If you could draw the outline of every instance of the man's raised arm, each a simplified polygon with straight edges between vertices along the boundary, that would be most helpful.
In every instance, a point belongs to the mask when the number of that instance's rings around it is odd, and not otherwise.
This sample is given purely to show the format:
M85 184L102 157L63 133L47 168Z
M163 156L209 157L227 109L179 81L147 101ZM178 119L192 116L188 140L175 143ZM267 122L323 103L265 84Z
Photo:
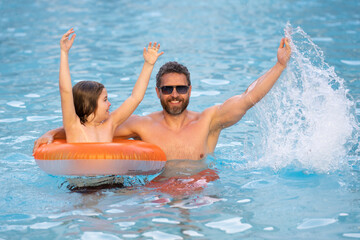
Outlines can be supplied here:
M227 100L222 104L218 106L211 121L210 130L220 130L224 128L228 127L238 122L244 115L247 111L264 97L270 90L278 79L285 68L290 58L291 53L291 49L288 42L288 39L282 38L278 49L277 56L277 63L267 72L251 84L248 88L243 94L232 97Z

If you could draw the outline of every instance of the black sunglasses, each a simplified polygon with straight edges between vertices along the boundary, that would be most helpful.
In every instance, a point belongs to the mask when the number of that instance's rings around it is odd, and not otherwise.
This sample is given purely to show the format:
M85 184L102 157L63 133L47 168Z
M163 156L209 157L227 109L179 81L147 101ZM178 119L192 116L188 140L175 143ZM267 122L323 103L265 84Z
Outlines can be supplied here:
M177 86L165 86L159 87L159 88L163 94L167 95L172 94L174 88L176 88L177 93L180 94L186 94L188 92L189 86L185 85L179 85Z

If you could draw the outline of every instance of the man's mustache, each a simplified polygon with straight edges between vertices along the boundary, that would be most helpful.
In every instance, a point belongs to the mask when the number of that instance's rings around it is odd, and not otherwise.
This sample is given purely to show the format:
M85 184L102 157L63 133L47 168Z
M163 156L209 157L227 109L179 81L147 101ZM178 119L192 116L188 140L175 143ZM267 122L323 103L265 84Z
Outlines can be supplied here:
M183 99L179 97L174 97L170 99L168 100L170 101L182 101Z

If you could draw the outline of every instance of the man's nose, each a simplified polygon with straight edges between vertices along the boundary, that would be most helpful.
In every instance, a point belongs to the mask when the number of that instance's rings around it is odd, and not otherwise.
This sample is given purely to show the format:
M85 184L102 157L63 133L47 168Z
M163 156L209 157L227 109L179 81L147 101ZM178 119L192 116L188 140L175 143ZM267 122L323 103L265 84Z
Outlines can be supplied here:
M175 97L179 95L178 92L177 93L175 86L171 94L172 97Z

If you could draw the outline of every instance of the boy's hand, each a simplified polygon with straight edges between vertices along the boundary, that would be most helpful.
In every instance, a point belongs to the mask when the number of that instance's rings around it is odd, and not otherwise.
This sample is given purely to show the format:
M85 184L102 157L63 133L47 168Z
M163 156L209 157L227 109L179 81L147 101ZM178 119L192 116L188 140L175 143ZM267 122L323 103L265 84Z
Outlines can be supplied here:
M148 64L154 65L157 60L157 58L163 54L165 52L158 53L160 46L160 44L158 44L155 42L152 47L152 43L150 42L147 49L145 48L144 47L143 55L145 62L150 63Z
M67 53L69 52L70 48L71 48L73 43L76 36L76 34L73 34L69 40L69 38L70 34L74 33L74 31L72 27L71 29L66 32L62 37L60 41L60 46L61 50Z

